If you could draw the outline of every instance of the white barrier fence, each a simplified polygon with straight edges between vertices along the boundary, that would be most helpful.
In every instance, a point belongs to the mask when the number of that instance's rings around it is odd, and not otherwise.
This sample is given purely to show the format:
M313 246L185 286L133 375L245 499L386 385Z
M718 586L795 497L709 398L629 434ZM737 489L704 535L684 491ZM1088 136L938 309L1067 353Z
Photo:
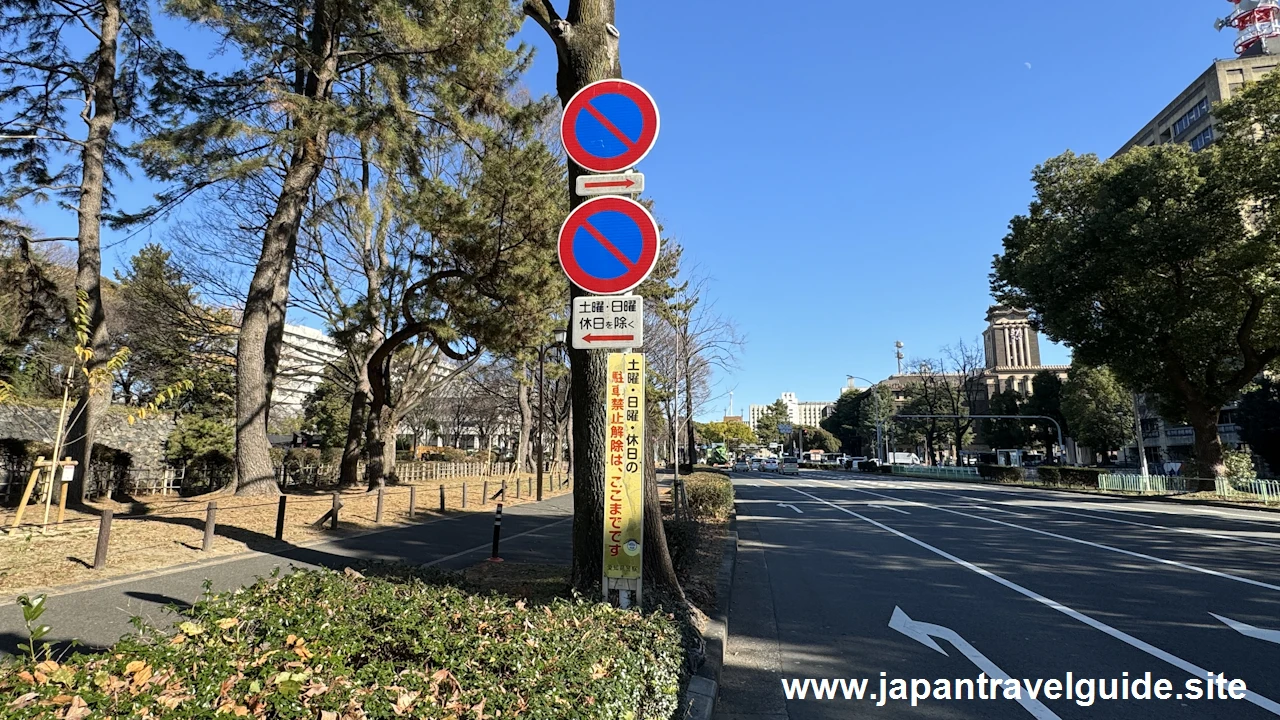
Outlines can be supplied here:
M1245 500L1260 501L1266 503L1280 503L1280 480L1252 479L1219 479L1215 481L1216 490L1219 496L1231 500Z
M1176 476L1154 475L1104 474L1099 476L1098 487L1103 490L1144 493L1151 494L1171 494L1193 492L1199 488L1199 479Z
M924 466L893 464L892 469L892 474L935 479L970 479L979 477L978 469L974 467L932 466Z

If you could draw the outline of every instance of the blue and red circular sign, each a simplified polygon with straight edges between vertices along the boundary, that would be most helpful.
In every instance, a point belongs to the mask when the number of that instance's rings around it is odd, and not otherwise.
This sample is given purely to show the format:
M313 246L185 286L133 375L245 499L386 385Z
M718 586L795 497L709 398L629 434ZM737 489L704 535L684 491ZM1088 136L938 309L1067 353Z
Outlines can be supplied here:
M595 173L613 173L633 167L650 152L658 134L660 119L654 99L640 86L624 80L608 79L589 84L576 93L565 106L560 130L562 142L569 157L582 168Z
M564 222L559 235L558 254L562 268L573 283L589 293L602 295L624 293L638 286L653 271L659 252L659 231L655 220L645 207L627 198L603 195L579 205Z

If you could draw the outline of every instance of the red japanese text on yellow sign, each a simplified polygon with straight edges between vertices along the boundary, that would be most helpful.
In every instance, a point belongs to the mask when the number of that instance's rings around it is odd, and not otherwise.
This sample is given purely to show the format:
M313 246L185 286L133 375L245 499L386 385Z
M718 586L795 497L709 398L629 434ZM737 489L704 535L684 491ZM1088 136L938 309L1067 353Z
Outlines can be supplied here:
M608 359L608 375L606 441L604 528L604 573L607 578L635 579L641 577L643 522L644 426L645 392L645 359L643 354L611 353Z

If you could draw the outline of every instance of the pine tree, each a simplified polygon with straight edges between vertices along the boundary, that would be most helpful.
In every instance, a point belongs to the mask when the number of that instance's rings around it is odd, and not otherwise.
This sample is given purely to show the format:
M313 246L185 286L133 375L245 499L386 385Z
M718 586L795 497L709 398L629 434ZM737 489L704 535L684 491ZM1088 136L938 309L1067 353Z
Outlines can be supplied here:
M59 200L77 212L77 233L69 237L33 238L33 242L63 240L77 243L76 289L86 297L88 347L94 352L86 370L89 375L99 373L111 357L102 291L100 245L102 218L110 203L110 175L123 173L122 149L117 124L145 125L150 115L142 110L148 92L160 80L181 72L181 57L159 45L153 36L146 3L129 0L0 0L0 95L0 173L4 187L0 191L0 209L14 209L25 203ZM78 461L70 496L79 503L84 501L84 474L89 465L98 420L110 400L110 394L81 392L70 434L69 455Z
M424 127L452 130L505 102L505 95L527 58L526 50L506 47L518 27L518 17L505 0L302 0L290 3L237 0L175 0L170 7L186 18L212 29L245 58L245 68L170 98L176 107L187 107L194 118L180 128L158 135L148 145L148 167L155 176L177 181L179 187L161 199L166 202L208 184L250 176L271 178L278 192L263 229L261 250L242 311L237 357L236 494L277 494L266 435L270 393L278 360L300 225L324 165L332 158L332 138L397 133L426 144L432 136Z

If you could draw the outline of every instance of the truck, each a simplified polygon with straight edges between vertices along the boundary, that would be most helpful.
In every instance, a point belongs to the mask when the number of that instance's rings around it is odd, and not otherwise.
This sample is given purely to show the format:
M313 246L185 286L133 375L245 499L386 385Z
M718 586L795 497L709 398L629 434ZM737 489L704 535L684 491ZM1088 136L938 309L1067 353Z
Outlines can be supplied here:
M717 443L710 448L707 453L706 460L707 464L714 467L731 466L733 462L733 459L725 445Z
M922 461L920 457L914 453L892 452L887 454L886 460L888 464L915 465L921 465Z

